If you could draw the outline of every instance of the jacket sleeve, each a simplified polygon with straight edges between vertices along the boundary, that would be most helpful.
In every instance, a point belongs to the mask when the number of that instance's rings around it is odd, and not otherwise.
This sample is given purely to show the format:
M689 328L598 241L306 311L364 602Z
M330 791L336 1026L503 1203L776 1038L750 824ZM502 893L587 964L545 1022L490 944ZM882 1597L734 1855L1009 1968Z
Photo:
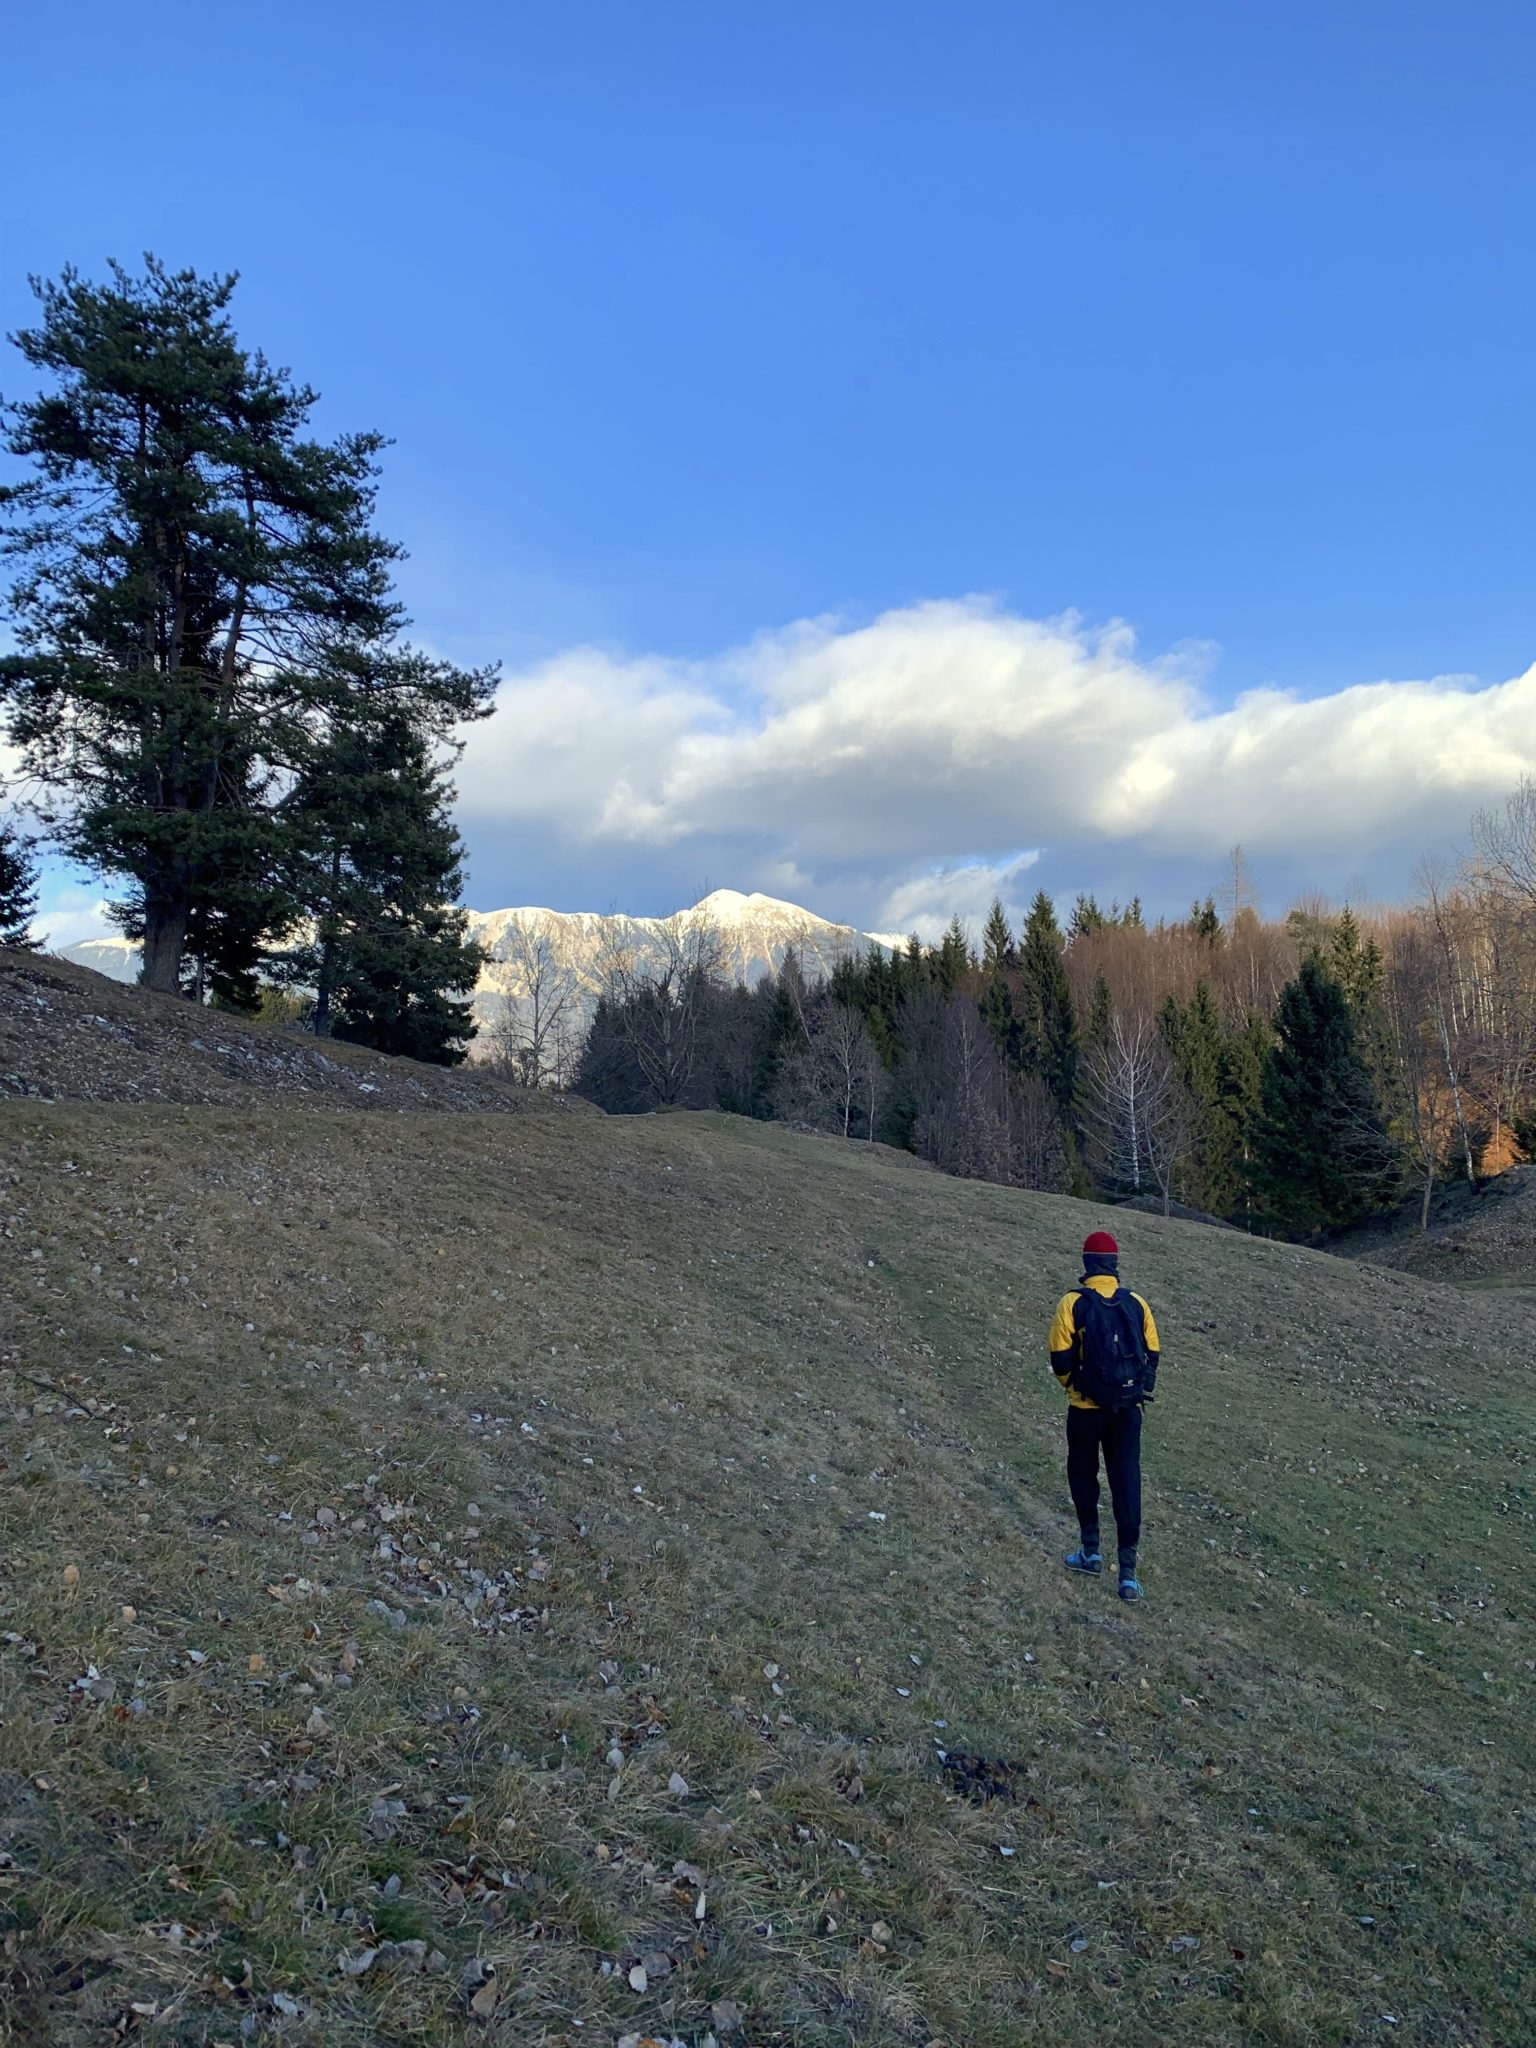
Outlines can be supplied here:
M1143 1298L1136 1296L1142 1311L1144 1326L1144 1339L1148 1356L1147 1391L1151 1392L1155 1385L1161 1354L1159 1332L1150 1306Z
M1073 1314L1076 1298L1075 1294L1067 1294L1059 1303L1051 1324L1048 1342L1052 1370L1064 1388L1069 1385L1076 1354L1076 1328Z

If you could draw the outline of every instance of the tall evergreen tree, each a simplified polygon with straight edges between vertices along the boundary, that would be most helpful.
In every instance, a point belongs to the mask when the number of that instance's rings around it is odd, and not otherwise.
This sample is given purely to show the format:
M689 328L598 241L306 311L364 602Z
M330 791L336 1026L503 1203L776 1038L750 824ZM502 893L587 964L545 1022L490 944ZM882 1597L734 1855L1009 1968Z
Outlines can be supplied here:
M12 826L0 818L0 946L23 948L32 946L31 925L37 906L37 870L29 842Z
M1107 929L1111 922L1099 906L1094 896L1078 894L1069 922L1068 931L1069 941L1101 932Z
M1201 979L1188 1003L1181 1006L1170 995L1163 1013L1164 1034L1174 1056L1176 1071L1196 1114L1185 1181L1193 1203L1211 1213L1229 1217L1240 1204L1243 1184L1242 1152L1249 1118L1243 1107L1229 1040L1208 984Z
M982 969L988 977L999 977L1017 964L1017 952L1007 916L1000 899L994 896L984 928Z
M281 960L283 977L315 990L315 1030L386 1051L449 1066L462 1060L475 1028L469 1000L485 956L465 939L467 916L457 905L463 850L449 811L452 794L445 769L411 717L388 705L369 720L340 726L312 755L287 804L287 814L305 857L300 881L313 922L311 936Z
M72 271L38 288L41 321L15 338L26 360L52 387L7 411L7 447L32 466L29 478L0 492L0 550L19 565L9 599L17 651L0 658L0 696L9 706L9 736L49 795L52 822L71 856L128 886L127 917L142 930L144 982L171 993L181 985L188 940L198 922L234 973L265 884L287 867L280 795L314 743L312 727L349 649L386 647L405 623L389 589L396 549L372 528L380 436L360 433L323 444L306 432L315 394L240 345L228 317L235 280L170 271L152 259L138 278L114 265L109 283L95 286ZM262 937L272 936L300 906L274 896L264 903ZM454 690L480 707L490 679L461 677Z
M1256 1152L1257 1132L1262 1110L1264 1080L1268 1071L1273 1043L1273 1030L1269 1019L1260 1014L1249 1014L1240 1027L1227 1032L1223 1061L1223 1097L1234 1138L1233 1167L1236 1180L1235 1198L1225 1212L1250 1231L1254 1226L1256 1193Z
M1191 906L1189 929L1192 935L1213 947L1220 944L1223 934L1221 921L1212 896L1208 895L1202 902L1197 899Z
M1346 903L1326 943L1326 955L1329 971L1342 989L1358 1018L1383 996L1385 965L1380 947L1375 939L1364 935L1350 906Z
M1010 977L1018 956L1006 914L1000 900L994 897L984 929L982 967L983 983L979 1007L995 1046L1007 1065L1013 1068L1017 1059L1017 1026Z
M1282 1230L1299 1237L1313 1237L1364 1219L1381 1206L1393 1192L1396 1160L1378 1096L1361 1054L1349 1001L1319 960L1313 956L1282 992L1275 1015L1275 1042L1264 1077L1255 1148L1258 1185L1264 1211Z
M1102 969L1096 975L1091 998L1089 1014L1083 1033L1084 1047L1101 1047L1108 1043L1113 1023L1113 1001L1107 977Z
M755 1099L766 1104L773 1101L786 1066L806 1043L805 1016L808 991L797 951L790 945L772 979L759 990Z
M1077 1035L1074 1008L1064 960L1064 944L1050 897L1042 890L1037 893L1026 920L1022 945L1019 1029L1021 1070L1042 1078L1065 1120L1073 1116L1077 1083Z
M1383 1102L1391 1098L1399 1083L1399 1064L1386 999L1386 961L1376 937L1363 933L1351 907L1346 903L1327 940L1324 955L1329 972L1340 985L1350 1005L1362 1057Z
M932 959L933 981L941 993L948 996L958 989L970 963L969 947L964 928L957 913L952 918Z

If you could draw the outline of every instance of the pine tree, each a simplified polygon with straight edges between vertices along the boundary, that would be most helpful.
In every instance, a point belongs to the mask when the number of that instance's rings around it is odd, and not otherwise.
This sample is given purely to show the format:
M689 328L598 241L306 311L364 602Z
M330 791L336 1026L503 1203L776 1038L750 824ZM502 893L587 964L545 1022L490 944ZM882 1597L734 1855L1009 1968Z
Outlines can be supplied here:
M1270 1021L1261 1014L1248 1015L1240 1028L1228 1031L1224 1046L1222 1094L1234 1141L1232 1160L1237 1189L1231 1205L1222 1211L1251 1231L1254 1224L1256 1192L1256 1136L1262 1109L1263 1086L1273 1048L1273 1030Z
M1050 897L1041 889L1034 900L1025 924L1021 957L1022 981L1019 1009L1019 1062L1023 1072L1041 1077L1065 1120L1073 1115L1077 1083L1077 1037L1074 1009L1063 956L1064 944Z
M1328 970L1344 992L1357 1016L1366 1012L1372 1003L1380 998L1384 985L1384 964L1380 949L1375 940L1364 936L1350 906L1346 904L1334 926L1326 947Z
M51 821L67 854L127 886L126 916L143 930L143 981L169 993L180 988L189 937L199 925L219 967L239 978L261 892L251 881L290 872L282 794L314 743L313 723L354 649L387 647L404 624L388 580L399 551L372 529L380 436L360 433L322 444L306 432L315 394L240 345L228 317L235 280L169 271L151 258L138 278L115 266L105 286L66 271L57 283L39 284L40 324L15 336L24 357L53 387L8 411L8 450L33 466L29 478L0 492L0 549L20 565L10 599L16 650L0 659L0 697L9 705L9 736L49 795ZM452 672L456 716L481 710L491 681ZM299 909L275 896L262 909L265 939Z
M1009 975L1017 960L1017 951L1004 909L999 899L994 898L985 927L982 971L984 978L979 1004L981 1014L998 1052L1009 1066L1016 1066L1018 1049L1016 1015Z
M984 929L983 942L983 971L990 977L1000 976L1017 963L1017 952L1004 908L999 898L994 897Z
M1208 984L1201 980L1188 1003L1180 1007L1170 995L1164 1008L1164 1032L1175 1059L1177 1073L1196 1115L1186 1180L1193 1203L1211 1213L1228 1217L1240 1201L1243 1180L1241 1157L1243 1136L1239 1106L1234 1090L1228 1037Z
M1102 932L1108 928L1111 922L1092 895L1078 894L1068 926L1068 940L1072 941Z
M37 906L37 871L30 844L21 834L0 819L0 946L22 948L32 947L31 925Z
M755 1100L771 1105L786 1067L806 1042L805 1017L807 990L797 951L791 945L786 951L777 973L759 987L758 998Z
M1208 895L1203 903L1198 900L1192 904L1189 922L1189 929L1192 935L1213 947L1220 944L1223 934L1221 920L1212 896Z
M932 961L933 979L939 991L946 996L956 993L970 964L969 947L964 928L957 912L951 919Z
M1255 1136L1257 1182L1264 1211L1280 1229L1298 1237L1314 1237L1365 1219L1389 1199L1394 1187L1395 1156L1375 1088L1361 1054L1350 1006L1343 991L1314 956L1282 992L1275 1016L1275 1040L1262 1085L1262 1110Z
M1382 1101L1389 1100L1398 1084L1400 1071L1386 999L1386 962L1376 937L1363 934L1351 908L1346 904L1328 939L1324 956L1329 973L1341 986L1350 1006L1363 1060Z
M286 815L304 855L296 888L305 890L313 936L281 960L283 978L315 989L315 1031L390 1052L449 1066L462 1061L475 1028L470 1001L485 956L465 939L467 916L457 905L463 850L449 811L452 794L445 769L411 717L388 703L367 720L339 727L311 757L286 806Z
M1096 976L1092 993L1089 1016L1083 1035L1084 1047L1102 1047L1108 1042L1113 1022L1113 1001L1107 977L1101 968Z

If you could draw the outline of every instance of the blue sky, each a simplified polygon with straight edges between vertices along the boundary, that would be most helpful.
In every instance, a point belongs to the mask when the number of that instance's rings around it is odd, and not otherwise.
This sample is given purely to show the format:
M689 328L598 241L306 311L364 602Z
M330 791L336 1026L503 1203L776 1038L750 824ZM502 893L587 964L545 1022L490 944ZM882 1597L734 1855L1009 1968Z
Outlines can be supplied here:
M392 435L382 517L412 552L402 582L422 638L450 654L507 663L506 706L465 764L471 900L661 910L703 883L765 888L865 922L972 909L987 887L1119 890L1174 908L1220 866L1220 835L1246 823L1272 908L1296 889L1389 893L1535 758L1533 703L1511 683L1531 664L1533 183L1528 117L1536 18L1519 4L1237 4L705 6L143 3L9 10L0 43L10 175L0 193L0 325L30 317L24 274L138 255L242 272L240 330L322 389L324 427L377 426Z

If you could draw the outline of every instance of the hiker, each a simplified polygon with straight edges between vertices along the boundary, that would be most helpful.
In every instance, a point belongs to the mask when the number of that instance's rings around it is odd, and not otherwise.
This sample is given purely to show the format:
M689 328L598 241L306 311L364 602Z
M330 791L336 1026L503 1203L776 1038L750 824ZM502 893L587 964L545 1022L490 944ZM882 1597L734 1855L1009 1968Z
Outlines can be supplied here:
M1080 1545L1062 1560L1070 1571L1096 1575L1102 1570L1099 1525L1099 1465L1101 1453L1109 1484L1117 1536L1119 1597L1130 1602L1143 1597L1136 1566L1140 1532L1142 1403L1152 1398L1160 1356L1158 1331L1149 1305L1118 1282L1119 1245L1110 1232L1092 1232L1083 1243L1082 1280L1058 1305L1048 1337L1053 1372L1069 1395L1067 1477L1080 1528Z

